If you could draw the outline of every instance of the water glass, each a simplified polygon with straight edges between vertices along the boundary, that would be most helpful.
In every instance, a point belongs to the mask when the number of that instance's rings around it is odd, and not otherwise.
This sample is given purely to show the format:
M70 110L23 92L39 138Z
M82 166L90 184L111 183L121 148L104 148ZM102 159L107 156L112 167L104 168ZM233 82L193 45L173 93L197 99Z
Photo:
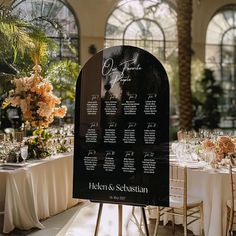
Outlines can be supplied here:
M19 163L19 158L21 151L19 147L17 147L15 151L16 155L16 163Z
M23 159L24 164L26 160L28 155L28 146L26 145L24 146L22 146L20 150L22 159Z

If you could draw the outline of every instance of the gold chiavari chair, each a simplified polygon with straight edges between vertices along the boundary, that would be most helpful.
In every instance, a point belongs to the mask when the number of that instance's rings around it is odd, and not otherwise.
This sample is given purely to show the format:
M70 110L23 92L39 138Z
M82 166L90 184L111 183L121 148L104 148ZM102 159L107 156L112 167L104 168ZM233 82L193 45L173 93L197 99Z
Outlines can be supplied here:
M187 226L198 220L200 220L202 235L204 235L203 206L203 201L192 197L188 196L187 191L187 167L181 167L177 165L170 165L170 182L169 180L170 188L170 200L169 207L157 207L157 218L154 232L154 236L156 236L158 232L158 227L161 216L168 215L172 215L172 221L173 231L174 233L175 216L181 216L183 219L184 232L184 236L187 236Z
M235 183L232 171L232 163L231 161L229 167L230 181L231 195L231 199L226 202L227 215L226 230L226 236L229 235L233 235L233 227L234 223L236 226L236 222L234 222L234 218L236 217L235 199L236 183Z
M184 139L185 139L185 134L186 132L182 130L180 130L177 132L177 137L179 142L180 141Z
M5 139L5 134L4 133L0 133L0 142L4 141Z
M194 137L196 134L196 132L191 130L192 131L188 131L180 130L177 132L177 135L178 141L186 140L190 140L190 139L194 138Z
M5 139L5 134L1 133L0 134L0 142L4 141ZM0 211L0 215L3 215L5 213L2 211Z
M23 140L23 132L21 131L17 132L16 131L14 135L17 142L22 142Z

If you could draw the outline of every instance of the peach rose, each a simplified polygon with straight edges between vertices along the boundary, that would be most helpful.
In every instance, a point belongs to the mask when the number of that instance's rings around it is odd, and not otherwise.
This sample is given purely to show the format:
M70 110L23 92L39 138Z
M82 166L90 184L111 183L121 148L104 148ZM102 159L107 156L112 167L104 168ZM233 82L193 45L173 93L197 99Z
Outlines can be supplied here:
M65 115L67 111L67 110L66 106L62 106L59 108L55 108L54 111L54 115L57 117L63 118Z
M218 141L219 145L219 147L222 153L233 153L235 150L235 146L230 137L224 136L220 137L219 137Z
M231 141L236 145L236 137L232 138L231 137Z
M215 148L215 146L214 142L210 139L204 139L206 140L202 141L202 143L201 143L203 148L207 150L211 150Z
M64 117L67 110L65 106L60 107L56 107L57 104L58 106L61 102L60 98L59 98L52 93L53 87L51 83L47 80L40 76L41 68L38 64L33 68L34 72L30 77L24 77L12 80L12 82L15 86L15 90L10 91L8 96L5 100L6 103L16 107L20 107L23 115L24 120L29 122L33 127L37 126L46 127L53 122L55 116L60 117Z

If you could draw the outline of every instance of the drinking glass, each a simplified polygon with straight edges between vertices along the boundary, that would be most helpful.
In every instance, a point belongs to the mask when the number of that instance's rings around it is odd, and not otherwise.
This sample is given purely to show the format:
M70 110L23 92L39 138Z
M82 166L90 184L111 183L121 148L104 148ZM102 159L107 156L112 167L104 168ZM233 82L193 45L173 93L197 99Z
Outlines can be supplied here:
M17 147L15 151L16 155L16 163L19 163L19 158L21 151L20 147Z
M57 142L55 138L54 138L50 140L49 144L49 148L53 157L54 156L57 154Z
M20 154L21 150L20 152L21 144L21 142L18 142L15 138L12 143L14 152L15 152L16 156L16 163L19 163L19 158Z
M22 146L20 150L21 156L23 160L24 164L25 163L28 155L28 146L26 145L24 146Z

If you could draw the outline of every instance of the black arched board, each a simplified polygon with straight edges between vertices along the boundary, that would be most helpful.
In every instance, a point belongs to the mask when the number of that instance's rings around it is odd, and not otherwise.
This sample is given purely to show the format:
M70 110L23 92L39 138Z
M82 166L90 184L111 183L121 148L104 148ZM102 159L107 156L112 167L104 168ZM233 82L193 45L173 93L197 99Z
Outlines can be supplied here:
M76 88L75 119L74 173L73 186L73 197L95 201L134 205L151 205L168 206L169 202L169 85L166 72L162 65L153 55L142 49L130 46L115 46L99 52L92 57L83 67L78 78Z

